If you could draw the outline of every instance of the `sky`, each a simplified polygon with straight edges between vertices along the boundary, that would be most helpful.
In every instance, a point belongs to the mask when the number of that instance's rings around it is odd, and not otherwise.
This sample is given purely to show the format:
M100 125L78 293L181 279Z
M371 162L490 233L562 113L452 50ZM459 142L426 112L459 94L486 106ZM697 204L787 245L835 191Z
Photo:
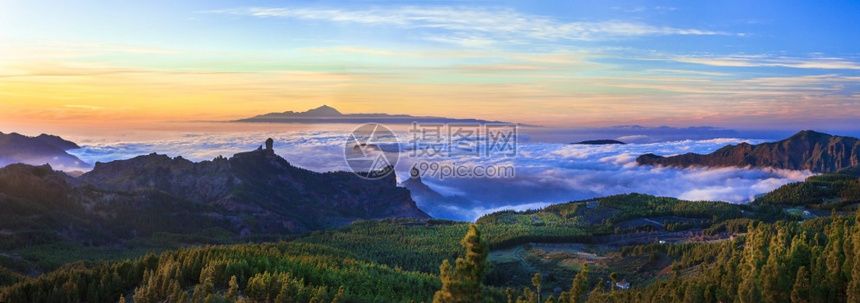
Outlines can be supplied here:
M131 129L178 121L219 121L290 110L301 111L327 104L345 113L379 112L509 121L558 127L599 127L617 125L717 126L738 129L802 129L857 130L860 104L860 2L846 1L300 1L76 1L0 0L0 131L89 128L97 130Z

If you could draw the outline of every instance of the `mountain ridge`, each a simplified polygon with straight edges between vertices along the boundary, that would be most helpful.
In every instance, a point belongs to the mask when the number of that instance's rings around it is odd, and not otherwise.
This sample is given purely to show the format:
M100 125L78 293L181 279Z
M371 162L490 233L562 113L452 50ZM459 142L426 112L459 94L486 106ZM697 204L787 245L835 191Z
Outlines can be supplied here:
M260 149L236 154L229 158L220 156L210 161L193 162L183 158L156 154L143 155L129 159L96 164L94 169L76 178L55 170L49 165L13 164L0 169L0 245L0 249L19 249L24 247L67 241L78 244L102 246L125 246L128 241L136 243L154 243L219 244L243 241L277 240L289 235L344 226L356 221L396 218L428 219L432 218L416 206L407 189L396 186L396 176L392 175L379 180L367 180L349 172L318 173L293 166L270 149Z
M285 222L291 233L341 226L356 220L401 217L430 218L424 212L417 208L406 190L396 187L396 177L392 175L380 180L365 180L349 172L318 173L296 167L292 165L269 148L261 149L239 153L230 158L218 157L210 161L193 162L181 157L171 158L165 155L154 154L106 163L96 163L95 168L79 177L79 181L110 190L131 191L152 188L189 200L219 205L229 211L252 210L258 214Z
M7 134L0 132L0 166L3 166L15 163L21 163L35 165L49 164L53 167L57 167L63 170L86 170L93 167L89 164L66 151L81 148L76 143L63 139L58 136L44 134L34 137L27 136L14 132Z
M690 167L694 166L717 167L765 167L795 170L807 170L817 173L831 173L860 166L860 139L851 137L835 136L810 130L803 130L783 140L753 145L745 142L737 145L728 145L706 155L690 153L675 156L663 157L650 153L639 156L635 161L641 165L656 165L676 167Z

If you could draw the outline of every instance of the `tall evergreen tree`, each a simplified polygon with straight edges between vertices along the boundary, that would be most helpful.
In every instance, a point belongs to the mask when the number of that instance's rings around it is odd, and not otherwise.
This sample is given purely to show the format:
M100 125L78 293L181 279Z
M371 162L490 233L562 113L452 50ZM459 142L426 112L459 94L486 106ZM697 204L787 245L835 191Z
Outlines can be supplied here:
M775 236L770 246L768 258L764 266L762 267L759 279L761 284L761 293L765 302L779 303L788 301L788 296L791 286L787 279L788 275L784 270L784 265L782 261L782 254L784 254L783 244L778 242Z
M860 302L860 221L860 211L858 211L855 223L852 229L851 236L853 239L853 259L852 266L846 270L850 271L849 277L850 281L846 293L846 298L848 302Z
M582 270L575 276L572 285L571 290L569 294L570 299L570 303L574 303L585 302L584 297L588 289L588 264L583 264Z
M540 303L541 297L541 277L540 273L536 273L532 278L532 283L535 288L536 288L537 295L537 299Z
M458 293L457 285L458 281L455 280L454 273L451 268L450 263L446 258L440 266L440 279L442 283L442 289L438 291L434 294L434 303L439 303L458 302L455 297Z
M470 224L469 229L466 235L460 242L466 251L465 256L455 261L455 267L452 272L449 261L444 260L440 268L440 278L442 281L442 289L436 292L434 296L434 302L438 303L459 302L483 302L483 280L488 269L487 258L489 251L487 242L481 238L480 232L476 224Z
M846 286L842 270L842 266L845 261L845 255L842 247L844 243L844 237L842 225L843 220L835 220L831 226L831 230L828 239L827 247L825 245L825 260L826 268L825 281L829 287L827 293L827 300L831 302L840 301L844 301L844 290Z
M790 298L792 303L806 303L810 302L809 298L810 292L810 276L805 266L801 266L798 270L796 276L795 282L791 291Z
M231 276L228 286L228 290L225 296L226 299L231 301L235 301L238 297L239 289L239 285L237 281L237 277L234 275L235 276Z

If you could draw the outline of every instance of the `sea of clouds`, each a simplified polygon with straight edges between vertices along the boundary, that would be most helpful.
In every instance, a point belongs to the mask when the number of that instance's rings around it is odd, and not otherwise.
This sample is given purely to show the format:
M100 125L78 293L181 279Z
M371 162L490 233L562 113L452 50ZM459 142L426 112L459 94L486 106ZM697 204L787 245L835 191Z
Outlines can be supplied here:
M758 195L772 190L786 183L800 181L811 175L811 172L770 169L731 168L696 168L684 169L636 165L635 158L642 154L653 153L664 156L686 153L709 153L725 145L746 142L754 144L764 141L732 138L719 138L700 140L680 140L663 142L619 145L583 145L519 142L516 156L489 155L484 157L466 156L442 157L410 157L407 151L402 153L395 169L401 181L409 177L410 167L421 162L468 166L513 166L516 174L514 178L437 178L425 176L422 181L445 196L458 195L469 201L453 205L418 205L435 217L462 220L473 220L484 214L505 209L534 209L557 203L632 192L694 200L746 203ZM275 140L274 148L277 154L296 166L320 172L350 169L343 157L349 131L292 131L285 132L197 133L167 139L135 142L81 142L82 148L71 152L85 161L92 163L126 159L154 152L171 156L180 156L195 161L210 160L220 155L228 157L236 153L258 148L269 136Z

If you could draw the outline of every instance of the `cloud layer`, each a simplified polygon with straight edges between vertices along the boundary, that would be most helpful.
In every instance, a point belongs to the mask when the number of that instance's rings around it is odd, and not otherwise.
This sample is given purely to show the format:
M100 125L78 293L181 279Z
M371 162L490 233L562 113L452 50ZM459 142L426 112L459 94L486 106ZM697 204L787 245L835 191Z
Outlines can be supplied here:
M443 209L430 215L437 217L464 220L473 220L483 214L503 209L517 209L538 208L549 204L609 195L635 192L693 200L715 200L742 203L789 182L800 181L812 174L806 172L766 169L722 168L704 168L682 169L660 167L640 166L635 163L636 156L649 152L661 155L670 155L690 152L708 153L728 144L735 144L745 141L756 144L760 141L728 138L723 139L670 141L658 143L596 146L540 143L520 143L518 156L512 157L497 156L480 158L463 156L451 158L411 158L403 154L397 165L397 173L401 179L407 177L410 168L420 161L469 166L509 165L515 168L517 177L508 179L454 178L443 179L425 177L424 182L444 195L460 195L472 202L467 205L433 205L433 209ZM348 132L299 131L292 132L200 133L169 140L117 143L84 143L76 155L88 162L117 160L154 152L175 156L179 155L197 161L211 159L219 155L230 156L234 153L257 148L267 136L275 139L275 151L294 165L316 171L348 170L343 157L343 148Z
M520 144L520 156L509 159L457 159L448 161L463 165L513 165L516 169L516 179L448 179L442 180L424 179L431 187L442 186L454 189L469 200L476 201L473 205L452 206L450 213L444 215L462 219L471 219L501 207L522 208L596 197L633 192L675 197L688 200L726 201L736 203L748 202L758 195L772 190L788 182L801 181L812 174L808 172L766 169L726 168L701 168L683 169L660 167L640 166L634 162L638 155L650 152L662 155L671 155L690 152L703 153L711 152L727 144L736 144L745 140L733 139L713 139L709 140L690 140L644 144L590 146L558 144Z

